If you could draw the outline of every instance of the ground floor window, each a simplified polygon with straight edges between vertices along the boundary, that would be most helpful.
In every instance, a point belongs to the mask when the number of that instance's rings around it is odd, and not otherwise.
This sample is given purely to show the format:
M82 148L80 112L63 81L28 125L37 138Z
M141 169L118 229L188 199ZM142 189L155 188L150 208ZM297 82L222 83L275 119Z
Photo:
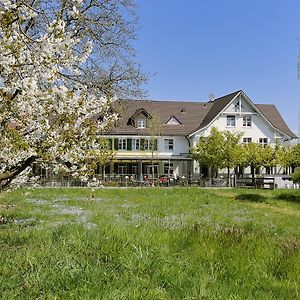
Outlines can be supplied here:
M150 165L146 165L145 169L146 173L149 177L150 179L153 175L156 176L158 175L158 165L154 165L148 164Z
M118 174L127 174L127 165L125 164L118 164Z
M173 174L173 169L174 171L173 167L173 163L164 163L164 174L170 176Z
M248 144L252 142L252 138L250 137L244 137L243 140L243 144Z
M268 143L268 138L259 138L259 143L262 147L266 147L266 146Z

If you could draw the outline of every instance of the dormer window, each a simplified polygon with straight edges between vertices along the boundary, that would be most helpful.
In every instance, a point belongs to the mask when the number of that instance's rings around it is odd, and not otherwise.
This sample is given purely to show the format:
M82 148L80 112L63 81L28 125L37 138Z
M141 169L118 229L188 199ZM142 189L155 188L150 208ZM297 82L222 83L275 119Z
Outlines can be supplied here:
M129 120L127 123L127 125L133 125L131 126L133 126L138 129L145 129L147 126L147 120L152 119L152 117L145 109L141 108L137 110L130 118L132 121L132 123L130 124Z
M142 129L146 128L146 119L137 119L136 122L136 127Z
M175 116L171 116L167 122L164 124L171 125L181 125L181 123Z

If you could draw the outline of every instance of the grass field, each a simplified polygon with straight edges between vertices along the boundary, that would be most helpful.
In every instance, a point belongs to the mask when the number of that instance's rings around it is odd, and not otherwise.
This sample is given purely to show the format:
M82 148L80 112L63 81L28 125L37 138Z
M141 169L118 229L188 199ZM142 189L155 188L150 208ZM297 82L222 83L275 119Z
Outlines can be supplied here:
M0 195L0 294L3 299L300 299L300 191L284 190L273 191L200 189L196 188L179 188L169 189L143 188L137 189L101 189L94 191L87 189L48 189L20 190Z

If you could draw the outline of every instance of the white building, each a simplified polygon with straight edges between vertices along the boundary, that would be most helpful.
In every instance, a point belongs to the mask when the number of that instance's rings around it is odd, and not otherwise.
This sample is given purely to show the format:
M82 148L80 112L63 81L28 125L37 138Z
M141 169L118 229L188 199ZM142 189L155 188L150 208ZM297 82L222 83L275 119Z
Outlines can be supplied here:
M145 175L157 177L163 175L169 176L175 173L175 176L196 177L202 172L198 164L190 159L190 148L196 145L200 137L209 135L212 127L216 127L220 131L231 131L244 133L242 138L244 143L253 142L263 144L273 144L277 141L288 141L298 138L288 127L274 105L270 104L254 104L244 92L240 90L231 94L218 98L213 101L205 102L152 101L148 100L122 100L117 103L116 109L120 116L115 128L109 132L109 137L116 154L114 159L109 165L102 167L99 173L109 175L127 175L134 176L138 179L142 179Z

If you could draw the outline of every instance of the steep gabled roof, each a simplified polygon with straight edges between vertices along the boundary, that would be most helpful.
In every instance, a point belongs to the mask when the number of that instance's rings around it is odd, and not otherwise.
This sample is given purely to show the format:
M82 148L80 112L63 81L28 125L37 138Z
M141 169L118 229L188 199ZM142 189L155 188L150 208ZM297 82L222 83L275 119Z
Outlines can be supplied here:
M222 97L218 98L213 101L213 104L210 110L205 117L201 123L198 129L202 128L206 126L212 122L228 104L242 91L240 90Z
M197 102L165 101L143 100L120 100L115 103L115 109L119 114L121 116L116 125L109 133L119 135L147 135L148 133L147 129L135 128L128 120L134 116L141 112L145 112L150 116L154 117L155 116L160 120L161 134L167 136L187 136L209 125L227 106L231 101L240 94L244 92L240 90L216 99L212 102ZM291 138L296 138L296 136L288 127L274 105L262 104L258 104L256 105L250 101L252 106L256 108L258 112L263 114L267 121L278 130ZM180 124L172 124L172 126L166 124L166 120L170 120L170 116L175 118L180 121Z
M276 105L268 104L257 104L255 105L264 116L270 121L273 126L283 133L292 138L297 138L297 136L290 130L280 114L275 106Z

